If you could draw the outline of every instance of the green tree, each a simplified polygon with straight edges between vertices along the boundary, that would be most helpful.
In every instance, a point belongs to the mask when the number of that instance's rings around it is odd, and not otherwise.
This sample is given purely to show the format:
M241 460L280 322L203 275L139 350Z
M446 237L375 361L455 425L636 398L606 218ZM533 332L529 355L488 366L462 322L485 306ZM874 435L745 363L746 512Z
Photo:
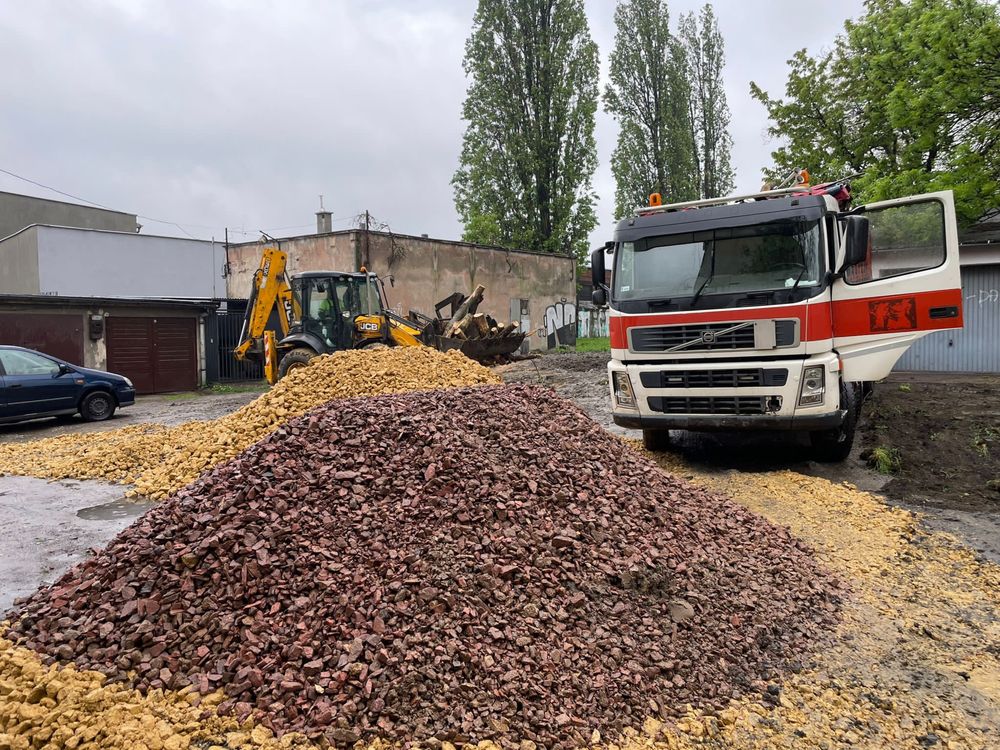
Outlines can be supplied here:
M693 12L680 16L678 34L684 50L685 75L690 84L689 117L696 182L701 198L710 198L730 194L734 187L734 173L731 163L732 140L729 129L731 119L723 84L722 71L725 63L724 42L712 6L707 3L696 17Z
M453 179L456 207L465 226L464 238L545 252L586 255L588 235L596 224L592 178L597 162L594 129L598 92L598 50L591 38L582 0L480 0L466 47L464 68L471 81L463 107L463 119L467 120L459 167Z
M618 141L612 157L612 170L616 180L615 213L620 219L637 206L645 204L650 192L660 192L671 202L698 197L689 107L691 89L685 77L684 51L669 29L669 15L666 0L619 0L614 15L616 27L615 45L610 57L610 82L604 92L604 107L619 123Z
M785 173L796 167L807 167L817 180L834 180L853 173L863 175L852 183L859 199L869 201L943 189L954 189L961 223L969 224L1000 203L1000 20L996 4L984 0L867 0L865 14L856 21L849 21L830 52L813 58L802 49L791 58L784 99L772 98L756 84L751 84L752 95L766 106L772 123L768 132L781 141L768 176Z

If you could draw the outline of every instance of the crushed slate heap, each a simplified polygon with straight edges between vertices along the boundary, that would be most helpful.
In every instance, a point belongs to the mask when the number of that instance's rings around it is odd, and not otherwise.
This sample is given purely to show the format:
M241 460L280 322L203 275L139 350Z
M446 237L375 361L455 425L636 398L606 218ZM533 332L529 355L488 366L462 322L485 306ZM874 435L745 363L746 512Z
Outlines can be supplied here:
M535 386L484 386L335 401L290 421L264 440L146 513L103 550L27 600L15 611L11 637L39 652L147 689L193 686L204 693L223 687L228 699L217 709L244 718L252 712L277 732L297 730L344 745L360 738L531 741L547 747L586 743L596 728L607 738L649 716L668 718L687 706L718 707L803 654L835 619L840 586L819 569L804 544L736 504L665 474L552 392Z

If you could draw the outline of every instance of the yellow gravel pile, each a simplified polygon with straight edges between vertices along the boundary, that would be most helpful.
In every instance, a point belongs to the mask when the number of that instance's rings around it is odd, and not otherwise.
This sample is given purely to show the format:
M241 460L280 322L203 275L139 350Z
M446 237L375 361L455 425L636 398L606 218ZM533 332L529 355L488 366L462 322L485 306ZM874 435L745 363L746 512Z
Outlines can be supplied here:
M56 478L101 479L135 486L129 493L160 500L191 482L204 471L233 457L288 420L332 399L499 383L499 377L489 369L456 352L442 353L427 347L404 347L361 351L346 351L316 358L308 367L295 369L265 394L233 413L211 421L194 421L172 428L144 425L106 432L62 436L32 442L0 444L0 473Z
M184 750L188 748L257 748L268 749L313 747L300 735L286 735L278 741L268 729L248 721L240 724L234 717L218 717L213 708L224 698L220 693L201 697L195 692L172 692L152 691L146 696L117 684L105 684L105 677L98 672L78 671L72 667L44 666L34 652L15 646L0 637L0 748L7 750L27 750L31 748L75 748L79 750Z

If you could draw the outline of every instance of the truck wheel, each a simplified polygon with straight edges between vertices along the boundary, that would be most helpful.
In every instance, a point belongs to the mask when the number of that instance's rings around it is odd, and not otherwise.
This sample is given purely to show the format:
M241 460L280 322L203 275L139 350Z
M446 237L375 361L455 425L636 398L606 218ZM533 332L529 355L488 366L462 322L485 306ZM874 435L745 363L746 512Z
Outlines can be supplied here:
M839 427L827 430L815 431L810 433L810 440L815 460L825 463L832 463L841 462L847 459L852 449L860 413L860 402L853 387L849 386L841 388L841 399L847 406L847 413L843 422Z
M643 437L643 445L646 450L656 452L660 452L668 449L670 445L670 434L668 429L645 429L642 431Z
M114 399L110 394L100 391L88 394L82 401L79 409L81 416L84 420L89 422L96 421L103 421L109 419L114 413L116 409L116 404Z
M317 356L317 353L311 349L305 348L296 348L287 353L280 361L278 369L278 374L279 380L287 375L292 370L308 365L311 360Z

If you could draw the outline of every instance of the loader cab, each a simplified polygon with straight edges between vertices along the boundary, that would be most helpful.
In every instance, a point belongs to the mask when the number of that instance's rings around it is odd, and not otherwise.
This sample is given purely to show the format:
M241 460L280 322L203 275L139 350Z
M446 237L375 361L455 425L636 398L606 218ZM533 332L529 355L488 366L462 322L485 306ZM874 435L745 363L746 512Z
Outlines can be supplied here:
M384 306L375 274L356 273L308 272L294 276L291 281L292 307L289 316L291 326L288 339L301 334L317 342L316 351L322 353L353 348L366 339L380 336Z

